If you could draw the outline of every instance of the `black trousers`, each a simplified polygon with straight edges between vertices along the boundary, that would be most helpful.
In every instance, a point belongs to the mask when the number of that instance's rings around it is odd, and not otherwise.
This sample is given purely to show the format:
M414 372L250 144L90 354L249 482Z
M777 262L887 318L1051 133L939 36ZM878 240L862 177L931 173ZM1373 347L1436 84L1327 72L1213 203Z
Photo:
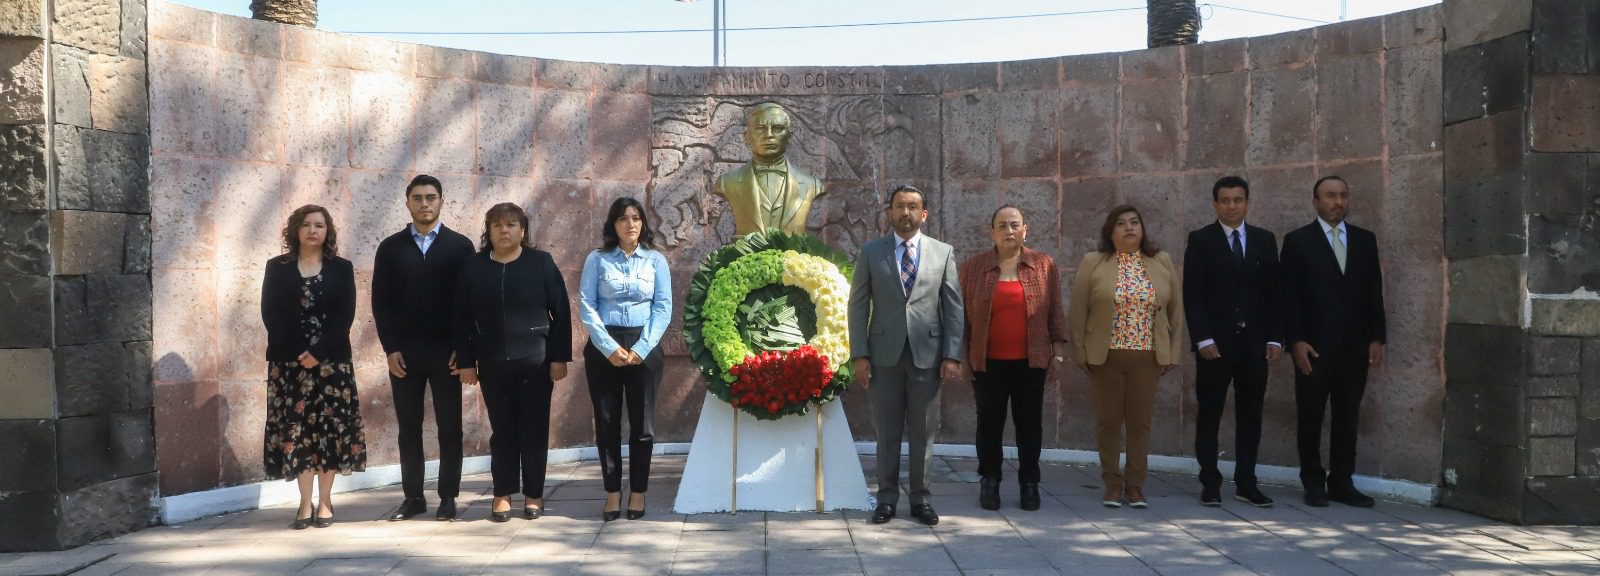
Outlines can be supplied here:
M621 491L621 410L626 403L629 432L629 484L631 493L647 493L653 447L653 418L657 387L662 376L663 360L659 347L653 349L640 365L619 367L614 365L591 343L585 346L584 355L587 381L595 419L596 444L602 469L604 487L607 492ZM606 326L607 333L624 349L636 345L643 328Z
M1196 359L1196 396L1198 408L1194 449L1200 468L1199 479L1204 487L1219 488L1223 479L1217 465L1219 448L1218 433L1230 386L1234 389L1235 435L1236 466L1233 478L1237 488L1254 488L1258 482L1255 471L1262 432L1263 408L1269 369L1265 358L1266 344L1258 338L1249 338L1237 334L1230 343L1217 342L1222 356L1214 360Z
M549 376L549 362L534 362L524 359L505 361L481 361L479 365L480 384L483 389L483 398L490 423L491 474L496 498L520 493L529 498L542 498L546 471L550 413L553 384Z
M1002 441L1008 406L1012 417L1017 448L1020 483L1036 483L1040 481L1039 461L1042 444L1042 408L1046 370L1028 367L1028 360L1004 360L986 359L986 371L974 373L974 399L977 411L976 447L979 461L979 475L984 478L1002 479L1003 465Z
M1312 373L1307 375L1296 372L1297 439L1302 481L1307 488L1339 490L1352 487L1361 401L1365 391L1369 362L1366 342L1358 342L1328 350L1318 349L1319 357L1311 359ZM1331 403L1331 418L1329 449L1329 467L1324 471L1321 459L1321 434L1324 412Z
M437 491L440 498L458 497L463 456L462 441L462 385L458 377L449 373L448 360L436 362L407 358L406 376L402 378L390 377L396 420L403 489L406 498L422 498L425 469L423 446L423 429L425 396L431 386L439 452L439 468Z

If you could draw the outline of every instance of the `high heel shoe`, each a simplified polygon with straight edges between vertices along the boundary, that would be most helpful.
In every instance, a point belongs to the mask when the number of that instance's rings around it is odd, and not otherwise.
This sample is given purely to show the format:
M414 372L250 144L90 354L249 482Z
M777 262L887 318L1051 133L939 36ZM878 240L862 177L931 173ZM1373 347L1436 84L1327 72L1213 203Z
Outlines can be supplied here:
M602 515L603 522L610 522L618 519L621 515L621 510L605 510L603 506ZM621 505L620 500L620 493L615 493L618 497L618 507L620 508ZM607 505L609 505L611 492L607 494Z
M494 508L497 502L491 501L489 521L497 523L509 522L511 515L511 511L509 508L509 501L507 501L508 509L504 511L495 511ZM500 500L498 496L495 500Z
M646 511L644 508L638 509L634 509L630 507L627 511L627 519L632 520L636 520L645 516ZM641 493L641 500L643 499L643 495Z
M294 530L303 530L312 526L313 522L313 517L308 517L304 518L295 518L290 527Z
M523 510L523 517L527 520L535 520L541 517L543 510L542 506L525 506Z

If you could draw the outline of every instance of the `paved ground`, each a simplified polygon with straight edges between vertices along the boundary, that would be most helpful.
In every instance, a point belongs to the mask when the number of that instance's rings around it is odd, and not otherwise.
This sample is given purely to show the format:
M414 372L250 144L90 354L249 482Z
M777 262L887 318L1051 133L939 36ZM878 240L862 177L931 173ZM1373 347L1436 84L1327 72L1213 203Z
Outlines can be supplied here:
M497 524L486 521L490 484L486 474L464 482L463 520L449 524L422 519L397 524L379 520L400 500L398 486L335 496L339 523L328 529L288 530L294 507L279 507L151 529L60 553L0 555L0 575L68 573L85 576L312 574L320 575L427 574L914 574L918 576L1012 574L1175 575L1286 574L1291 576L1449 574L1600 574L1600 527L1514 527L1457 512L1380 502L1375 509L1306 508L1295 489L1266 487L1279 505L1262 511L1228 499L1220 510L1200 507L1193 478L1155 474L1147 488L1149 510L1101 508L1097 468L1046 465L1044 508L1034 513L1016 509L1014 484L1006 482L1003 511L989 512L976 506L975 460L937 460L936 505L944 521L932 529L903 517L883 526L868 524L865 513L700 515L687 517L669 512L684 458L658 458L647 518L600 523L599 471L594 462L552 466L546 518Z

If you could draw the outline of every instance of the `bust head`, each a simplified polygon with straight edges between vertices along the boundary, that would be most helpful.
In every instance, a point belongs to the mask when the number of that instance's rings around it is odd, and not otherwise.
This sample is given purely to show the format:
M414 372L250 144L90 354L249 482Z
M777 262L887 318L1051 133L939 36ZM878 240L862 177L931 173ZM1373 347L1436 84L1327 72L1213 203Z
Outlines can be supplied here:
M751 110L747 118L745 136L745 140L756 160L763 163L775 162L784 157L790 139L792 135L790 114L781 106L771 102L758 105Z

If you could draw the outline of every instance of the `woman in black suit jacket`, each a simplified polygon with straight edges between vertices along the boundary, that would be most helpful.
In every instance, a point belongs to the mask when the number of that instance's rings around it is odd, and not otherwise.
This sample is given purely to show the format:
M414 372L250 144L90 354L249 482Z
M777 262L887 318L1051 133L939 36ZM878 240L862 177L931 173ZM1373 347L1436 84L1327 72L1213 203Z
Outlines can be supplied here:
M455 291L455 349L462 383L472 385L482 382L484 402L492 430L490 442L494 495L490 520L503 523L510 518L510 496L519 492L525 495L523 517L530 520L541 516L549 431L549 416L554 382L564 379L571 356L571 308L563 278L550 255L529 245L529 218L516 204L500 203L487 212L481 250L463 262Z
M355 278L350 261L337 257L337 234L330 213L320 206L306 205L294 211L282 233L286 253L267 262L261 297L261 314L267 330L268 402L263 451L264 470L267 477L297 480L301 504L291 528L326 527L333 524L331 497L334 474L365 470L366 451L359 400L353 373L349 335L355 312ZM313 512L311 493L314 480L319 486L319 504Z

